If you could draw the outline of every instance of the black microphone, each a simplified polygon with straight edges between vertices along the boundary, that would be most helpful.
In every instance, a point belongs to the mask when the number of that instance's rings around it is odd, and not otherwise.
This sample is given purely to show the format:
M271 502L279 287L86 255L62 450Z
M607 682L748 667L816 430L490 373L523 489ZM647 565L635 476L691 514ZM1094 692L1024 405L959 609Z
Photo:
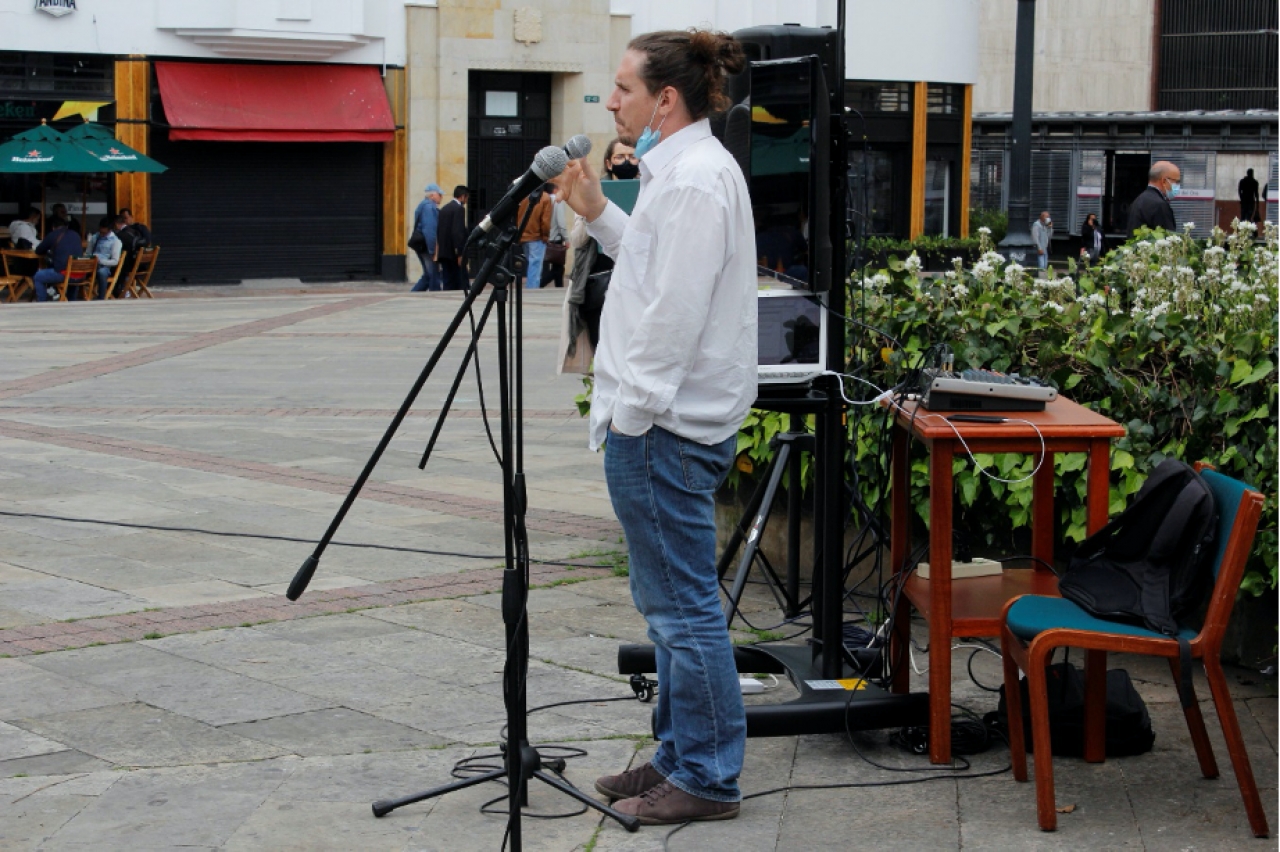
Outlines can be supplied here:
M546 146L538 152L531 167L519 178L514 182L504 197L491 209L489 213L473 230L468 238L469 243L501 224L514 215L520 202L547 181L559 175L566 168L569 158L564 148L553 146Z

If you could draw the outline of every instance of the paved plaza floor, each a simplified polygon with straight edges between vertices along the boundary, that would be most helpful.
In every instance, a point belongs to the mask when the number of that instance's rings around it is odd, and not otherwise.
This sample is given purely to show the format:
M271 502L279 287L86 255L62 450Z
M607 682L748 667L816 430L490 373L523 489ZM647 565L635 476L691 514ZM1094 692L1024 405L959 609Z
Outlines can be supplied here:
M378 282L316 287L285 281L235 287L160 289L155 300L0 305L0 850L499 850L508 820L480 809L506 791L490 782L373 818L369 803L449 783L459 759L492 764L503 730L502 493L489 430L497 441L498 373L492 332L480 346L483 398L472 375L464 380L425 471L417 467L466 346L461 338L450 346L326 552L308 592L296 603L284 598L289 581L323 533L457 311L459 293L417 294ZM888 743L888 732L751 739L742 783L748 798L738 820L628 833L539 783L520 822L525 850L800 852L827 849L1263 849L1276 841L1252 839L1203 677L1196 681L1223 777L1201 779L1166 666L1118 656L1150 708L1158 739L1151 754L1094 764L1056 759L1059 831L1043 834L1036 826L1034 786L1013 781L1003 745L971 758L968 770L940 770ZM529 738L566 759L565 777L580 788L651 754L650 705L638 702L615 664L618 644L645 641L644 626L615 567L625 547L575 403L582 378L554 372L563 290L526 293L523 315L524 433L533 575L529 707ZM1227 672L1272 829L1277 827L1277 696L1275 679L1240 667ZM993 654L979 652L969 680L967 648L955 650L955 701L980 714L995 709L1001 667ZM761 624L777 618L765 589L751 588L748 609ZM784 683L753 700L776 701L790 690Z

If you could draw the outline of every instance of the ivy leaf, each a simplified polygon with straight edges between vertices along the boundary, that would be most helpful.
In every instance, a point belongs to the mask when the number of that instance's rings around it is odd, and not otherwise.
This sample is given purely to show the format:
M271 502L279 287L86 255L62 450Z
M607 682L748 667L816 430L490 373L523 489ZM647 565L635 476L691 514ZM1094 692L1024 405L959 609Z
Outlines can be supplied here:
M1254 367L1252 372L1241 384L1246 385L1254 383L1266 377L1275 371L1275 367L1270 360L1264 360Z
M1231 375L1228 382L1233 385L1239 385L1245 383L1253 371L1253 366L1247 360L1241 359L1237 359L1234 364Z

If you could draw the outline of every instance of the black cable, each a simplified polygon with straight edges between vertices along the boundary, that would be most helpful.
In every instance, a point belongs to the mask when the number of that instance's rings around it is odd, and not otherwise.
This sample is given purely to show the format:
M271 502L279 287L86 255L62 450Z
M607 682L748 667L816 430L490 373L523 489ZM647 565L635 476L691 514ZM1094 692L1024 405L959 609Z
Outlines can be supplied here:
M61 516L0 510L0 516L49 520L71 523L93 524L133 529L202 534L219 537L254 539L295 543L314 544L314 539L259 533L232 532L189 527L154 525ZM483 560L496 560L505 559L505 555L467 553L358 542L345 542L334 539L329 542L330 546L383 550L398 552ZM584 568L610 568L614 566L603 564L583 564L552 560L530 559L534 564Z

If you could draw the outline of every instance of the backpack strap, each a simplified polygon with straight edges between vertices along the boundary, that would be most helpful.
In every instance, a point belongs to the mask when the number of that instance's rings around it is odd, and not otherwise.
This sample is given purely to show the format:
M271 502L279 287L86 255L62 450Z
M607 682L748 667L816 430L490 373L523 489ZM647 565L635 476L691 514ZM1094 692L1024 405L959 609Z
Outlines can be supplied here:
M1166 569L1160 570L1158 576L1156 566L1168 566L1181 543L1182 534L1205 496L1201 489L1193 485L1182 489L1151 543L1148 558L1144 561L1142 575L1140 579L1142 607L1148 627L1168 635L1176 635L1178 627L1170 612L1170 592Z
M1168 565L1181 542L1182 535L1197 509L1209 493L1195 480L1191 480L1181 491L1153 540L1148 560L1144 561L1141 588L1141 599L1147 627L1175 637L1179 647L1179 680L1177 688L1182 709L1186 710L1195 702L1192 689L1192 661L1189 640L1177 635L1178 627L1170 611L1170 593L1167 570L1156 571L1155 565Z

